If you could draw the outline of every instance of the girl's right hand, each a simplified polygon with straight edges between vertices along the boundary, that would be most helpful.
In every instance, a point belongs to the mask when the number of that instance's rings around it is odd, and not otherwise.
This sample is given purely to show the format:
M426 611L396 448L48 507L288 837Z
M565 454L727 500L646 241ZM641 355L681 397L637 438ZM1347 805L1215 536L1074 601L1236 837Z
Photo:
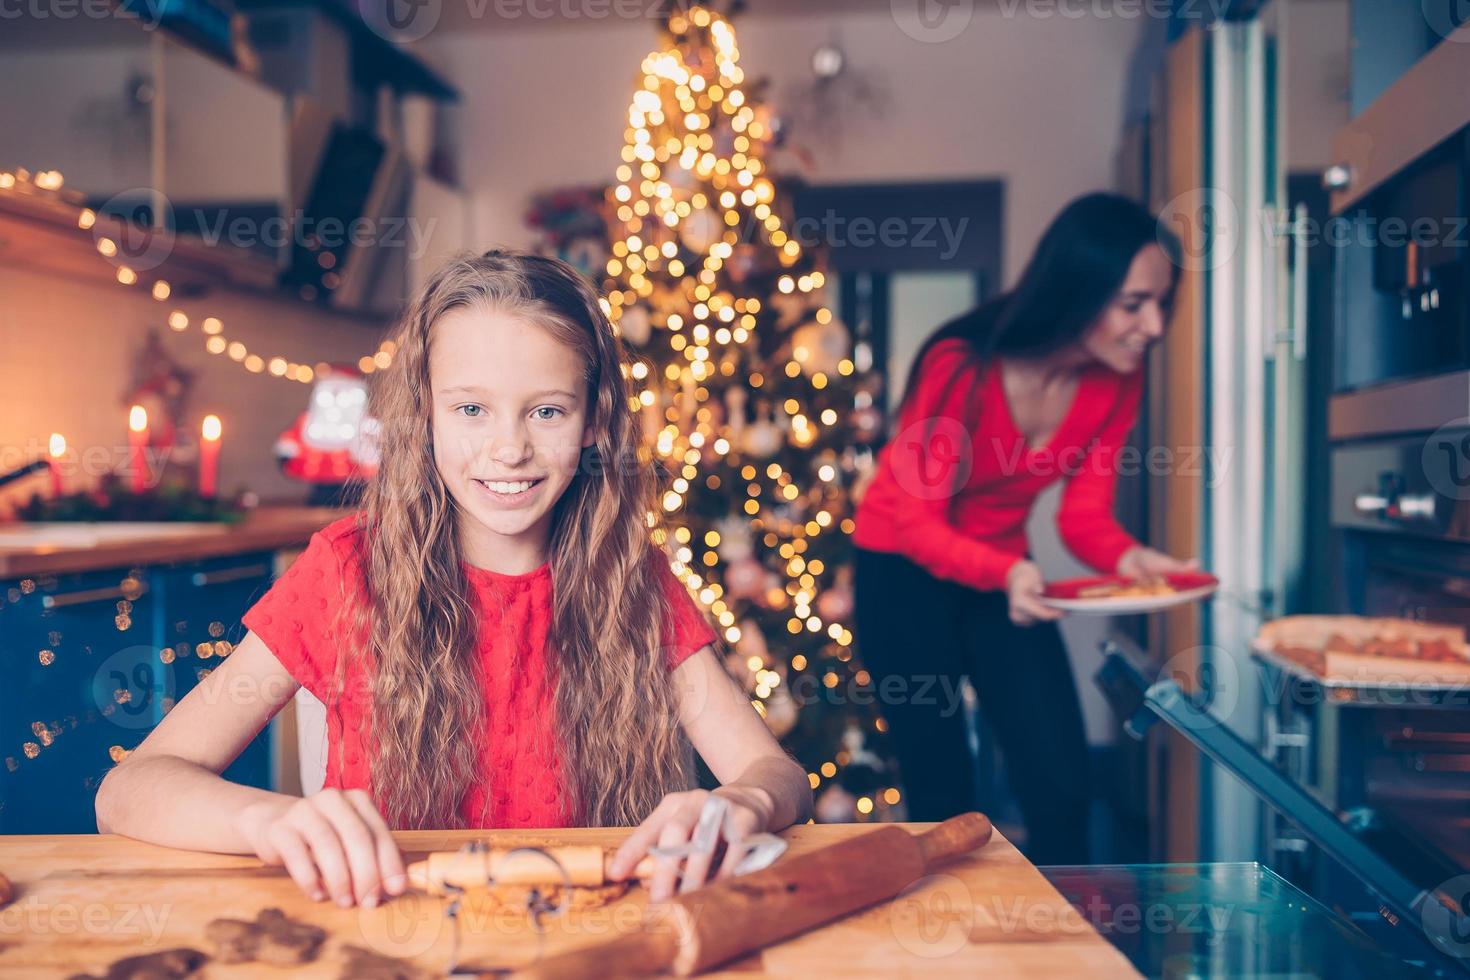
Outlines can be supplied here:
M402 857L387 825L368 794L360 789L326 789L305 798L281 796L247 806L237 818L241 830L259 857L269 865L284 866L301 890L317 902L329 896L341 907L350 907L355 902L372 909L384 897L402 894L408 882Z
M1040 621L1054 621L1063 617L1063 613L1042 603L1041 598L1045 583L1041 570L1033 561L1021 560L1012 565L1006 576L1006 592L1009 604L1009 616L1012 622L1020 626L1028 626Z

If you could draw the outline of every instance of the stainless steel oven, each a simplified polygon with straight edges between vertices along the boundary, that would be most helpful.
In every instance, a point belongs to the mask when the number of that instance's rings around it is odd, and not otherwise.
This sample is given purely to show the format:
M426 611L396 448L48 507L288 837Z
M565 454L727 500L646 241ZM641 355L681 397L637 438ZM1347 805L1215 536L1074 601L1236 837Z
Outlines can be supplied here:
M1400 617L1470 627L1470 423L1463 418L1470 387L1462 377L1447 383L1416 382L1333 397L1330 465L1332 550L1317 559L1330 563L1334 586L1331 612ZM1344 818L1362 839L1421 887L1431 888L1470 871L1470 683L1334 683L1262 662L1267 702L1262 751L1280 768ZM1324 859L1288 821L1269 815L1265 836L1276 866L1351 916L1371 917L1373 907L1345 870Z

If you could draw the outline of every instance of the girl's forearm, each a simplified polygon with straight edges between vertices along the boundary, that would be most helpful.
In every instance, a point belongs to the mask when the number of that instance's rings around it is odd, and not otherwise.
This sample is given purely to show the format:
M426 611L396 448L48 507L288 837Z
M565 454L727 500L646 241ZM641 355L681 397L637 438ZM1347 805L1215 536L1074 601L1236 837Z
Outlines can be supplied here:
M811 817L813 801L809 780L803 768L788 757L764 757L751 764L732 784L758 791L771 800L771 815L768 822L768 830L777 831L796 823L803 823Z
M192 850L247 854L255 851L243 829L247 816L270 805L288 805L293 797L229 782L210 770L175 756L161 755L126 761L113 769L104 780L97 796L98 832L115 833L162 845Z

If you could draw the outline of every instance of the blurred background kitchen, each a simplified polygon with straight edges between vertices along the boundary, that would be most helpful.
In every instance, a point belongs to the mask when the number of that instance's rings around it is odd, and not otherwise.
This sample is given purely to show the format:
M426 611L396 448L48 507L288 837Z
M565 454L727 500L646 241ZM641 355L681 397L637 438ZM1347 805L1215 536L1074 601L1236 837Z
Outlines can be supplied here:
M1263 762L1327 806L1353 838L1421 888L1470 872L1470 670L1462 649L1470 599L1470 320L1465 219L1470 173L1470 31L1455 0L958 0L756 0L713 8L733 22L745 115L735 168L751 175L738 204L781 233L770 252L728 250L729 274L766 297L725 322L752 332L769 383L705 402L688 377L638 377L651 446L687 416L728 425L726 452L794 462L783 522L809 528L813 551L775 544L774 516L742 486L671 486L672 548L721 589L700 594L727 634L730 668L811 775L820 820L903 820L903 780L885 752L883 716L853 650L847 521L919 344L937 325L1010 284L1048 220L1075 195L1108 188L1145 201L1186 245L1176 315L1150 366L1136 471L1120 482L1124 524L1154 547L1199 558L1223 583L1215 601L1147 619L1073 618L1064 624L1096 772L1092 851L1099 863L1259 861L1367 930L1382 927L1379 897L1269 798L1168 724L1131 738L1128 706L1092 680L1110 653L1182 682ZM709 27L688 4L467 0L35 0L0 7L0 468L0 833L90 832L99 780L240 636L239 617L315 531L340 513L375 466L365 390L392 359L391 323L408 292L445 256L495 245L534 247L567 257L620 296L625 338L646 343L661 296L642 290L618 228L620 168L638 162L628 104L674 27ZM1336 676L1330 650L1278 654L1255 642L1262 622L1302 612L1401 618L1458 626L1460 645L1432 664L1402 650L1387 669ZM305 697L245 751L230 775L283 790L320 786L320 728ZM964 691L984 809L1023 838L979 701ZM1084 573L1055 540L1052 497L1032 521L1039 561L1052 578ZM712 201L682 211L684 245L707 252L727 229ZM796 419L771 392L777 381L822 390L829 410Z

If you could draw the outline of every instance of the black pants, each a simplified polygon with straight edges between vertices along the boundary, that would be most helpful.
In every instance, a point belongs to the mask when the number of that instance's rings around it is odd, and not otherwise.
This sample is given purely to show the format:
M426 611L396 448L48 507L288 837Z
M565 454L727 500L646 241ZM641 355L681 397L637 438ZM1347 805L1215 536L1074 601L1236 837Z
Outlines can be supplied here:
M1004 593L980 592L937 579L903 556L858 550L855 563L856 639L859 656L869 673L899 762L910 820L935 822L976 807L976 792L959 689L960 678L967 673L981 701L983 716L1004 757L1010 783L1027 825L1027 855L1037 864L1066 864L1087 862L1088 755L1077 694L1065 648L1055 623L1020 628L1009 621Z

